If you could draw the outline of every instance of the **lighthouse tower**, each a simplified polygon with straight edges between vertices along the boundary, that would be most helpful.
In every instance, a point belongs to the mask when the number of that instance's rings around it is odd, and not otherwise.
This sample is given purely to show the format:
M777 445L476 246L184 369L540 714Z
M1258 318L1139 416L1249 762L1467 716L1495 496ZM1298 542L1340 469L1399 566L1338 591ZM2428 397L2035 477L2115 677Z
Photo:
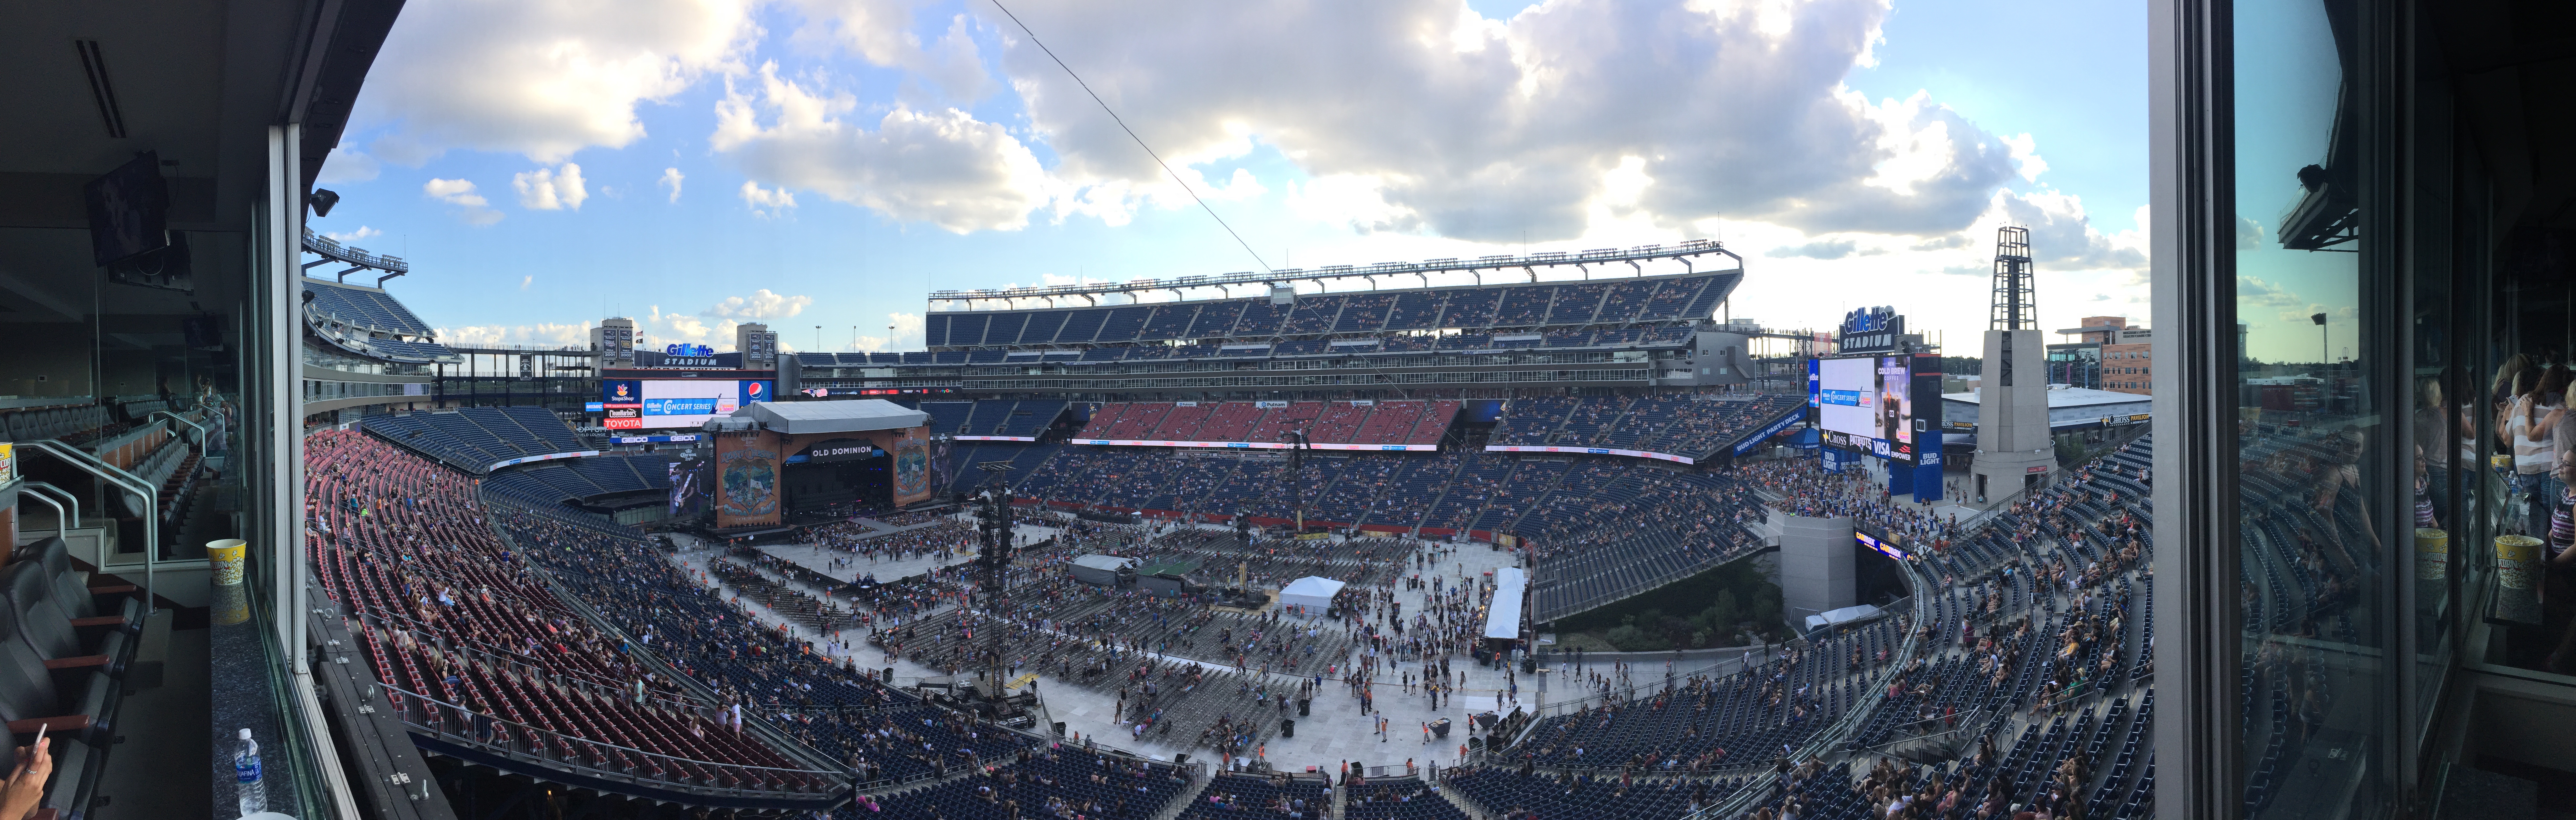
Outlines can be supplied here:
M2047 409L2047 372L2044 365L2044 343L2037 323L2027 229L2008 226L1999 229L1993 272L1993 290L1990 327L1983 335L1983 367L1979 391L1976 450L1971 469L1972 482L1961 502L1981 507L2004 503L2025 488L2042 483L2057 466Z

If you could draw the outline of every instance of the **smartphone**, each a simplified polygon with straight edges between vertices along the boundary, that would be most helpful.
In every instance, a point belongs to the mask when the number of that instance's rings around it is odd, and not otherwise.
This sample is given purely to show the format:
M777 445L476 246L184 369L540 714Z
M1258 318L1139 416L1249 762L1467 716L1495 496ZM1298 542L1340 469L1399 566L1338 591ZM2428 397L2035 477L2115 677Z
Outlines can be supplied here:
M44 751L44 739L46 734L50 727L50 724L40 724L39 732L36 735L29 748L36 754L42 754Z

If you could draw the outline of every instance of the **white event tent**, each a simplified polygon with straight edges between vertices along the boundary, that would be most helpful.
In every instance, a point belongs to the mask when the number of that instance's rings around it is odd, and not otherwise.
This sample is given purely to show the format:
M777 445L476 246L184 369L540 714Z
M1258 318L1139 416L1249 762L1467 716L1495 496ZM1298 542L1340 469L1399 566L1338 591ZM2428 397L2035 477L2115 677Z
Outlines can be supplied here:
M1345 582L1315 576L1308 576L1291 582L1281 590L1277 603L1282 606L1302 605L1314 610L1320 611L1329 607L1334 596L1345 587Z

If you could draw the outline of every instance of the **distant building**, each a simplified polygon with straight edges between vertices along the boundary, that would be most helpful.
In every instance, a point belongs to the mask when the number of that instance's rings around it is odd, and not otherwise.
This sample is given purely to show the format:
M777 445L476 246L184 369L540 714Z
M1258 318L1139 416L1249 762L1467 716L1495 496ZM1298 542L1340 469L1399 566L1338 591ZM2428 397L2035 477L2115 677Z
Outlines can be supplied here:
M2150 328L2129 327L2125 316L2097 316L2083 318L2081 327L2059 330L2060 334L2080 336L2080 342L2050 346L2052 379L2073 386L2144 395L2151 395L2152 355ZM2065 347L2070 364L2079 355L2076 351L2089 346L2098 357L2094 383L2088 384L2069 379L2058 380L2060 349Z
M2050 383L2089 389L2101 389L2102 346L2091 342L2049 344L2047 348L2047 366Z
M639 340L635 322L630 318L616 317L605 319L590 331L592 349L600 353L601 367L633 367L637 365L635 347Z
M741 362L738 366L745 369L774 369L778 361L778 334L759 323L746 323L737 326L735 331L736 351L741 357Z

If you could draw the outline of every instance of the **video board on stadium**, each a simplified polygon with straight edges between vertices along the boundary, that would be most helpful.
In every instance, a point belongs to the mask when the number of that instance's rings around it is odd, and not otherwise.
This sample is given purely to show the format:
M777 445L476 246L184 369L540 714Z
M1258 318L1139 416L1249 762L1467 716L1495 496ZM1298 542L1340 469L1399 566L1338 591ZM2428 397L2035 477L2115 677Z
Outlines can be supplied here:
M603 426L608 429L648 429L697 428L710 419L726 416L754 401L770 401L774 382L766 380L744 380L691 378L683 379L606 379L602 381Z
M1916 462L1918 425L1914 414L1919 404L1929 413L1937 413L1940 375L1933 357L1914 354L1846 357L1819 360L1816 367L1815 397L1819 425L1834 443L1898 461Z
M674 518L688 519L697 517L705 510L707 495L707 484L710 478L708 459L693 457L680 461L670 462L668 466L669 514Z

